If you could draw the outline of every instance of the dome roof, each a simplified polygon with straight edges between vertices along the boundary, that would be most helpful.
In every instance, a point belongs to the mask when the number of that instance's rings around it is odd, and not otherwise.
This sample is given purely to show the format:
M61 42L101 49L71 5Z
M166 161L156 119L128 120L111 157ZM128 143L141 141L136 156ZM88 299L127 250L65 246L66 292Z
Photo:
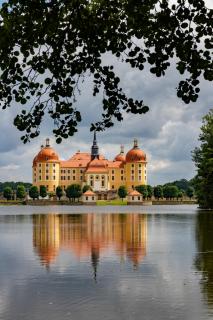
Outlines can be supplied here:
M119 154L114 158L114 161L120 161L124 162L125 160L124 147L125 146L121 145L121 149Z
M33 162L33 166L35 166L37 162L52 161L59 161L59 157L58 155L53 148L49 146L49 142L47 138L46 146L44 148L42 145L42 148L35 158L34 158Z
M122 154L118 154L114 159L114 161L120 161L124 162L125 160L125 156Z
M130 149L126 155L126 162L133 162L142 161L146 161L146 155L144 151L140 149L139 149L138 145L137 140L134 140L134 146L131 150Z

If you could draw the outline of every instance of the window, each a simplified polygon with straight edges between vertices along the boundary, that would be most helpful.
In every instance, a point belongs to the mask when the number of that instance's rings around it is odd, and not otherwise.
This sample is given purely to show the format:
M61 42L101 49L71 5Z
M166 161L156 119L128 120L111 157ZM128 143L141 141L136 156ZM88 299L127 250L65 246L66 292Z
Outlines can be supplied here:
M53 180L56 180L56 176L53 176Z
M42 176L39 176L39 180L42 180L41 177Z
M86 200L88 200L88 196L86 196Z
M112 176L112 181L114 181L114 176Z
M146 175L146 171L145 169L145 173Z
M114 185L112 185L112 189L114 189Z
M49 176L47 174L46 176L46 180L49 180Z
M36 182L36 178L35 177L34 182Z
M49 171L50 170L46 169L46 173L49 173Z
M140 200L140 196L138 196L138 200Z
M132 189L134 189L134 185L132 185Z
M131 167L134 168L134 164L132 164Z
M134 196L132 196L132 200L134 200Z
M134 170L131 170L131 173L134 174Z
M92 196L92 200L94 200L94 196Z
M142 179L142 177L140 175L139 178L140 182Z
M97 174L95 178L97 180L99 180L99 176Z
M122 182L124 179L124 177L122 175L121 178Z
M123 168L121 171L121 174L125 173L124 172Z
M41 173L41 170L39 170L39 173Z
M53 163L53 167L55 167L55 163Z
M131 179L133 182L134 180L134 176L132 174Z
M70 180L70 176L66 177L69 179L67 180Z
M70 174L70 170L68 170L68 174Z
M81 175L83 172L83 170L80 170Z
M75 175L74 177L73 175L73 181L77 180L76 179Z
M63 187L64 191L66 190L66 186Z
M141 170L138 170L138 173L141 174Z
M49 190L49 186L47 184L46 186L46 190L48 191Z
M75 173L75 170L73 170L73 173Z
M53 171L54 174L56 172L54 168Z
M139 165L140 169L142 165L140 163Z
M101 186L104 187L105 183L105 181L103 179L101 182Z
M84 180L83 179L82 175L81 177L80 175L80 181Z
M56 188L55 185L53 185L53 189L55 192Z
M39 163L39 167L41 167L41 163Z
M112 174L114 174L114 170L112 170Z

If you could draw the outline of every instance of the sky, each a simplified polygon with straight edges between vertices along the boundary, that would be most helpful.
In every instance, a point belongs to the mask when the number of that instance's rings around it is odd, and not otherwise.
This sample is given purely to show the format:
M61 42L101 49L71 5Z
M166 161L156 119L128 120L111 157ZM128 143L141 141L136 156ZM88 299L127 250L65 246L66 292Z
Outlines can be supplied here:
M176 88L180 79L175 70L175 66L171 67L163 78L155 78L147 69L140 71L132 69L124 63L120 63L108 54L105 58L106 63L113 63L120 78L124 91L131 97L144 100L145 104L149 105L150 111L144 115L125 115L123 123L115 123L114 127L97 135L100 152L108 159L113 159L119 152L121 143L125 146L125 152L132 148L134 138L138 139L140 147L146 152L148 161L148 183L152 185L160 184L184 178L191 179L195 174L195 168L191 158L191 151L199 144L198 140L202 118L213 106L212 83L201 81L201 92L197 102L186 105L176 96ZM87 80L82 86L81 95L78 99L77 106L82 113L83 120L78 128L78 132L75 136L63 141L62 145L57 145L52 133L53 125L52 121L47 120L42 124L40 136L24 146L20 139L21 134L13 125L13 119L20 110L20 106L14 105L5 111L1 111L0 126L1 130L0 141L0 181L31 181L33 157L40 151L40 145L44 143L46 137L50 138L51 144L59 154L61 159L69 159L76 151L89 152L92 143L93 135L90 131L90 123L100 119L101 109L101 95L95 98L92 95L91 81ZM209 7L213 8L212 0L205 1Z

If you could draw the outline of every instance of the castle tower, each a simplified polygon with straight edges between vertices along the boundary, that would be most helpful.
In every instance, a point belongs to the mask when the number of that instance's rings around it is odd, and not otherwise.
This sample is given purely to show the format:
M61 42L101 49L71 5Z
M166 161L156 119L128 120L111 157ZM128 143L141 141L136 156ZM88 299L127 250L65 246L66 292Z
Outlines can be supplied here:
M96 133L96 131L94 131L93 146L92 144L91 151L91 160L93 160L97 158L98 160L99 158L99 148L97 144Z

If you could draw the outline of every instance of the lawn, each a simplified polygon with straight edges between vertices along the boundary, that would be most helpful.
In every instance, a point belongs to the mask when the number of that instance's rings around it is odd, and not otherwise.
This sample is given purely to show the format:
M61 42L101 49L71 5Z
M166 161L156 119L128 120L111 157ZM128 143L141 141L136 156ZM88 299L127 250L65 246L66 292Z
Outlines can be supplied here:
M122 199L115 199L113 200L98 200L97 203L98 206L114 205L127 205L127 200L124 199L122 202Z

